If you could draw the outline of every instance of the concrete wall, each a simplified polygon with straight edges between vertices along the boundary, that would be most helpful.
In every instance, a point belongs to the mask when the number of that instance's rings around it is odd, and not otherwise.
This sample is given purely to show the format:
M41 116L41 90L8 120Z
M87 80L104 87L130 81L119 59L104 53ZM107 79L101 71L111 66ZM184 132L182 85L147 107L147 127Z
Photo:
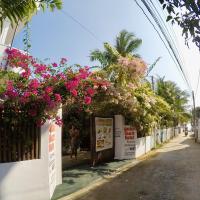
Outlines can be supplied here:
M49 169L48 171L49 165L48 148L49 132L49 127L50 123L48 122L41 127L41 157L40 159L24 161L17 162L5 163L0 164L0 200L50 200ZM61 128L57 126L55 130L55 134L56 138L55 147L56 162L55 171L56 169L55 184L57 185L62 183L62 172L61 165L62 167L61 158Z
M174 132L173 128L169 128L167 129L159 130L155 130L155 132L150 136L148 136L136 139L135 141L136 147L135 158L136 158L145 154L152 150L152 149L156 147L156 144L160 144L166 142L174 137Z
M140 156L145 154L146 153L145 146L145 137L141 137L143 138L139 138L135 140L136 149L135 150L135 156L136 158Z

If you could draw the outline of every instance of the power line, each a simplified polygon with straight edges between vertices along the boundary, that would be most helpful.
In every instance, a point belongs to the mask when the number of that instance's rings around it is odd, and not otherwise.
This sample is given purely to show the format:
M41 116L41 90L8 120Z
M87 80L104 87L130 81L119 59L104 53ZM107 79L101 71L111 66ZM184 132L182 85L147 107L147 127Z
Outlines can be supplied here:
M178 59L178 57L175 51L171 42L170 42L168 37L167 36L167 35L163 29L163 28L159 22L157 18L151 9L148 4L145 0L142 0L143 3L153 18L156 23L160 29L168 44L178 64L179 68L180 68L186 82L190 90L191 91L192 91L191 86L183 69L181 63L180 59Z
M159 28L166 41L168 45L168 47L166 44L160 33L156 28L152 21L151 20L145 12L144 10L137 1L138 0L135 0L136 3L140 8L147 18L148 20L152 25L158 34L166 48L171 57L176 65L180 71L183 78L187 84L187 85L191 92L191 86L187 78L181 65L181 63L175 50L173 47L173 45L170 41L170 40L167 35L165 31L161 25L159 21L149 6L146 2L147 1L142 0L142 2L145 6ZM170 47L170 51L169 49Z
M70 14L68 12L61 10L60 10L63 14L72 20L76 23L84 30L88 33L96 40L102 44L103 43L93 32L79 21Z
M157 15L159 18L161 22L164 27L165 31L166 29L165 33L168 37L172 44L174 48L175 53L176 53L178 58L179 58L180 62L184 67L185 65L185 63L183 59L182 53L179 53L180 47L178 50L177 45L177 39L175 34L171 26L170 25L170 29L173 34L173 37L170 33L168 29L169 25L168 27L167 25L161 16L157 9L152 0L150 0L151 3L153 7L152 12L154 13L154 17L157 13ZM185 69L186 71L184 72L187 79L188 80L189 80L187 72L187 70ZM153 11L154 8L155 11ZM150 3L149 5L151 6ZM191 89L191 84L190 87ZM155 13L156 11L156 14ZM189 83L190 85L190 82Z
M200 77L200 69L199 71L198 79L197 86L195 92L195 100L196 98L196 97L199 85Z

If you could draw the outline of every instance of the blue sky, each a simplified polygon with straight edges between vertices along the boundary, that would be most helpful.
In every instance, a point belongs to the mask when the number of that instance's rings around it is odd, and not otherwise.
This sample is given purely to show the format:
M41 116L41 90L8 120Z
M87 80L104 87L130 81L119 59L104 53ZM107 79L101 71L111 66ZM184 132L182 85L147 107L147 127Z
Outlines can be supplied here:
M93 65L90 61L89 58L90 51L97 48L102 49L103 47L102 42L108 42L113 44L115 36L123 29L134 32L137 37L142 39L143 41L142 45L138 52L148 64L152 64L160 55L162 58L151 73L151 75L156 75L165 76L167 79L175 81L183 89L188 89L180 74L176 66L173 62L163 44L153 28L141 11L136 5L133 0L83 0L64 0L64 10L95 34L95 38L81 27L81 26L70 18L59 11L51 12L40 12L32 18L31 25L31 44L32 42L31 54L41 59L48 58L53 60L57 60L62 57L67 57L70 64ZM14 47L23 48L22 38L23 32L16 36L14 43ZM183 44L181 44L181 48L185 48ZM183 41L180 37L180 41L183 43ZM186 49L185 54L188 55ZM195 87L196 82L194 84Z

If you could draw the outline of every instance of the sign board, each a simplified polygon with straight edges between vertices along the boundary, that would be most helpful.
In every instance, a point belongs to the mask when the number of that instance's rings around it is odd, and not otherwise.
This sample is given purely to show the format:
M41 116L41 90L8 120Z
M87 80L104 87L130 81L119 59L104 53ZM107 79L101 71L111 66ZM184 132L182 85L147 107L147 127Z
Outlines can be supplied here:
M96 142L96 152L104 150L113 148L113 118L105 118L95 117L95 124Z
M137 139L137 134L136 130L132 127L128 125L125 125L124 128L124 140L125 138L124 143L124 159L128 159L133 158L135 154L135 149L136 148L135 141L136 137Z
M54 191L56 186L56 170L55 153L55 125L50 125L49 129L48 146L49 162L49 183L50 193L50 197L52 197Z

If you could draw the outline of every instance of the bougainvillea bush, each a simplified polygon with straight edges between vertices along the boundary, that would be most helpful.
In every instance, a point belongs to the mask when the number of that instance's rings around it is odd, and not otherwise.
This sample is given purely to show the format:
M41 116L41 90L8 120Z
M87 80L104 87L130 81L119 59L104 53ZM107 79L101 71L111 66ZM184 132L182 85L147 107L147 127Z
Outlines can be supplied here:
M59 63L52 63L48 64L40 62L35 58L16 49L7 49L4 59L4 63L6 63L7 69L1 67L0 74L0 107L1 117L3 114L3 119L8 121L12 118L9 117L10 114L14 115L17 120L33 120L39 125L43 124L49 119L55 120L57 125L62 125L62 120L57 116L57 112L60 107L66 105L75 104L79 106L81 110L88 109L92 101L93 96L100 90L105 91L105 87L109 87L109 83L106 81L101 81L90 72L89 67L83 67L77 66L76 68L67 66L67 58L62 58Z

